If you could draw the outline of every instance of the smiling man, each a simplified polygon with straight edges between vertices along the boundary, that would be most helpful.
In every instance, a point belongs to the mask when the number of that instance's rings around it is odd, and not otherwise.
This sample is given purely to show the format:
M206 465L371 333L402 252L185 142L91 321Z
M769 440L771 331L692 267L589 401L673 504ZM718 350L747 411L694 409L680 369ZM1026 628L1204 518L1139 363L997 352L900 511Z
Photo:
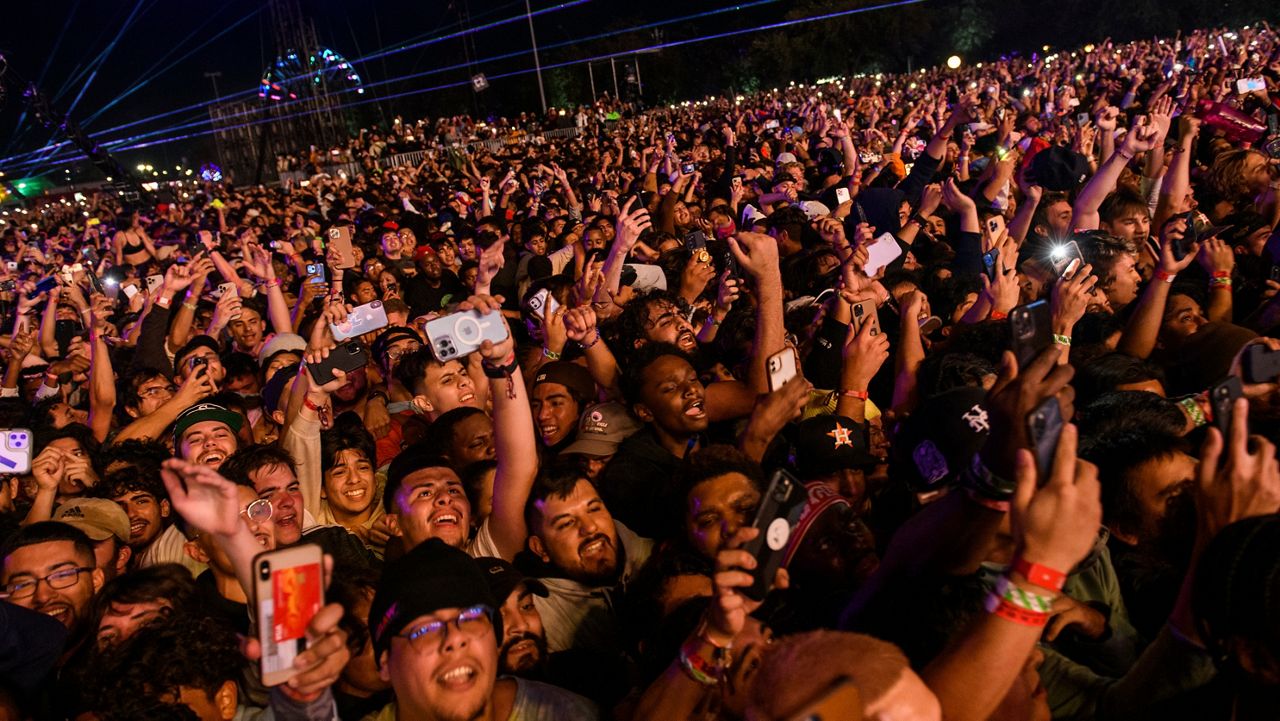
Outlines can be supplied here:
M243 422L240 415L224 407L211 403L201 403L187 409L178 415L174 427L174 445L177 455L184 460L218 469L226 459L236 451L239 445L238 434Z
M446 411L465 406L479 408L484 408L484 398L478 394L476 385L461 362L455 359L440 363L429 348L420 348L401 357L393 375L413 396L411 401L414 411L433 421Z
M535 374L530 400L540 443L551 453L557 453L573 441L582 409L588 404L596 400L596 388L589 372L585 367L566 361L555 361L542 365Z
M463 552L435 538L421 544L388 566L378 587L369 614L370 628L381 677L390 683L397 699L373 717L378 721L397 719L463 720L472 719L599 719L599 711L587 700L549 684L509 677L498 679L502 615L479 566Z
M183 551L185 540L179 530L171 525L174 519L162 483L155 475L130 466L110 473L104 483L94 489L94 494L114 501L127 514L129 525L129 545L132 557L130 563L131 568L143 568L164 563L182 563L194 576L204 571L206 565L193 559Z
M542 562L538 578L549 591L547 598L533 597L544 627L549 650L555 652L573 648L614 654L620 642L612 597L643 564L652 550L653 542L639 536L615 519L578 464L571 461L558 461L543 469L530 495L525 511L529 533L528 550Z
M78 643L89 613L91 601L105 581L103 572L96 568L92 543L83 532L64 523L50 521L30 524L10 537L0 552L0 584L11 603L46 614L61 622L70 632L70 645Z

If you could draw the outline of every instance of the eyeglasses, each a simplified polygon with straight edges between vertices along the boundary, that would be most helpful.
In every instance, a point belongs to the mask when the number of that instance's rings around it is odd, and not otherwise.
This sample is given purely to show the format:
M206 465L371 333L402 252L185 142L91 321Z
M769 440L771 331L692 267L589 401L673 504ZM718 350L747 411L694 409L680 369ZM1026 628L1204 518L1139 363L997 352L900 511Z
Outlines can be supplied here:
M392 348L387 350L384 355L390 362L397 362L400 358L421 348L421 343L410 343L403 347L399 348Z
M4 589L10 599L23 599L34 595L37 585L42 581L46 583L53 589L63 589L71 587L77 582L79 574L96 570L91 567L76 567L62 569L53 572L41 578L32 578L8 584Z
M178 388L174 385L171 384L162 386L155 386L145 389L138 390L138 396L142 398L154 398L164 394L173 395Z
M270 520L273 516L274 509L269 499L263 498L252 502L240 513L253 523L261 523L265 521Z
M478 636L491 626L494 610L486 605L477 605L462 610L456 618L450 620L426 622L397 635L413 644L416 650L438 647L445 639L450 625L468 636Z

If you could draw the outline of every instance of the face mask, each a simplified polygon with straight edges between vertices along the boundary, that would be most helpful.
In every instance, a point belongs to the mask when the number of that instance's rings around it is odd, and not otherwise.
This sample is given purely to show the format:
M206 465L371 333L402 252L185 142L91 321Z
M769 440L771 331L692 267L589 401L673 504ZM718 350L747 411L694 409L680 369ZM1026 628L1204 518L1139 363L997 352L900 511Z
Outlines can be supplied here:
M725 240L737 232L736 224L731 223L727 226L723 227L717 227L713 229L714 236L719 240Z

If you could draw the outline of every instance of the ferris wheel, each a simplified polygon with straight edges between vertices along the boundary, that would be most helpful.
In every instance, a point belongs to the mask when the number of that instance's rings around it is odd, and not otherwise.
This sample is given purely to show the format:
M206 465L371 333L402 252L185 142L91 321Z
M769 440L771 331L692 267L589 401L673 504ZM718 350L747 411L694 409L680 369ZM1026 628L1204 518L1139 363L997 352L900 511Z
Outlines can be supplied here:
M323 47L304 57L296 51L290 50L265 69L260 83L259 96L270 101L296 100L300 95L311 94L311 87L324 86L330 93L351 90L363 95L362 80L352 65L339 52Z

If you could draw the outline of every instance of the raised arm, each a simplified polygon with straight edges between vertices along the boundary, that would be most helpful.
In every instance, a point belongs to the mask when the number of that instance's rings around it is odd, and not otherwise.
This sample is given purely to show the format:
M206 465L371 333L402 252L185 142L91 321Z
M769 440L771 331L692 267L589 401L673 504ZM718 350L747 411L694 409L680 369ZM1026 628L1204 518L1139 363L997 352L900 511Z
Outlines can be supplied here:
M1035 460L1028 449L1017 451L1017 488L1011 504L1011 522L1017 544L1015 569L1008 574L1006 581L1021 591L1021 595L1051 600L1059 595L1058 585L1037 577L1027 578L1018 568L1040 568L1063 575L1068 572L1092 550L1101 522L1100 486L1095 466L1076 459L1077 433L1073 425L1067 424L1061 433L1051 476L1042 488L1037 488ZM944 652L923 668L921 676L938 697L946 719L960 721L984 721L993 713L1023 669L1051 615L1047 613L1032 613L996 596L995 606L954 639Z
M269 322L276 333L293 333L293 325L288 306L281 287L281 282L277 277L270 250L254 242L247 242L244 246L244 266L247 272L259 279L266 289Z
M538 454L531 410L524 380L514 352L514 341L508 328L507 339L497 344L486 340L479 350L485 375L489 377L493 404L495 444L497 463L493 484L492 512L488 520L490 534L503 559L512 560L522 547L528 534L524 516L524 509L538 470ZM460 310L476 310L482 313L501 311L501 298L487 296L473 296L459 305Z
M1119 351L1137 358L1147 358L1154 351L1166 306L1171 285L1177 274L1193 263L1200 244L1194 244L1183 260L1173 260L1172 244L1180 241L1187 230L1186 219L1178 218L1168 222L1162 230L1160 247L1158 252L1159 262L1154 278L1150 281L1137 302L1137 306L1126 325L1117 347Z
M1139 116L1125 137L1121 145L1102 165L1097 172L1082 189L1073 206L1073 215L1070 228L1082 230L1098 229L1100 222L1099 209L1107 196L1114 191L1122 171L1137 153L1149 150L1153 147L1158 133L1157 127L1146 122L1145 116Z
M753 277L757 303L757 321L748 374L748 384L755 393L768 392L766 361L769 356L781 350L786 342L783 321L783 290L780 272L777 242L771 236L750 232L740 232L729 240L729 245L740 267Z
M109 348L106 341L107 321L109 303L96 302L93 310L89 335L90 353L89 411L88 424L98 442L105 441L110 430L113 412L117 397L115 379ZM105 297L95 296L94 301L106 301Z

